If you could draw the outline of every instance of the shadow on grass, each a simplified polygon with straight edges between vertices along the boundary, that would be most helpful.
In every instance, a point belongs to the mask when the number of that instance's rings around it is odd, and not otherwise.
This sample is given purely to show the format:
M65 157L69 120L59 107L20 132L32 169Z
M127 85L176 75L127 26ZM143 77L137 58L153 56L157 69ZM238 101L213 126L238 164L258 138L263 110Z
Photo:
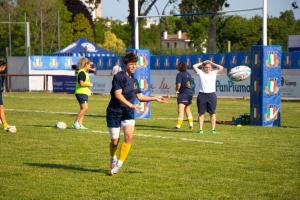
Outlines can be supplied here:
M66 170L84 171L89 172L98 172L111 175L110 174L108 170L100 169L88 169L80 167L78 167L70 165L57 164L45 163L22 163L29 166L31 166L45 168L61 169Z

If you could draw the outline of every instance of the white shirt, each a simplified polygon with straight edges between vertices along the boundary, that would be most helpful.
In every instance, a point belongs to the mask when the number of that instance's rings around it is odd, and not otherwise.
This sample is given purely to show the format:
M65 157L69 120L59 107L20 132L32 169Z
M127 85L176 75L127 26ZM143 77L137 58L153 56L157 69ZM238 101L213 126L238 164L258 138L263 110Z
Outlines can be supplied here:
M123 70L122 69L120 66L116 65L117 66L114 66L112 70L113 70L113 73L114 75Z
M206 93L214 93L216 90L216 78L218 74L218 70L213 70L208 73L208 74L203 71L204 70L197 69L197 74L199 78L199 92Z

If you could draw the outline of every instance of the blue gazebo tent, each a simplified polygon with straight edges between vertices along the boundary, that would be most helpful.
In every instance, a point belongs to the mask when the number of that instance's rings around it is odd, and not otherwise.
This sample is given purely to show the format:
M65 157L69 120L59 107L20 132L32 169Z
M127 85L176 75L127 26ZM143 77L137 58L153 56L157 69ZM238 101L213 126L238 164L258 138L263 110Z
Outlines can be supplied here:
M56 52L49 54L52 56L80 56L94 57L107 56L115 56L115 54L111 52L99 47L83 37L80 37L79 39L66 47ZM85 53L86 51L86 55Z

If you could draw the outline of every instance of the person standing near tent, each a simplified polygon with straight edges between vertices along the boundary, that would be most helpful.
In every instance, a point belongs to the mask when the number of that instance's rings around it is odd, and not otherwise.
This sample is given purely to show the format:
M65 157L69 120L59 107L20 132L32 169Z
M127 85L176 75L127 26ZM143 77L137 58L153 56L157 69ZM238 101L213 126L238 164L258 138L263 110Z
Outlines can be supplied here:
M137 104L133 104L136 98L141 102L156 101L162 103L167 103L167 100L161 96L144 96L138 84L137 78L132 77L136 69L137 65L138 56L132 52L127 52L123 58L123 61L125 65L124 71L119 72L114 76L112 81L111 98L106 111L106 116L107 126L109 131L110 137L110 142L109 146L111 159L110 158L111 175L114 176L118 172L126 158L129 153L132 143L134 132L135 123L134 116L134 109L138 109L142 108ZM120 128L122 127L124 135L124 140L121 145L120 150L119 161L117 158L116 154L118 146L120 139Z
M72 124L73 128L80 129L88 129L82 125L85 112L88 110L88 97L92 94L89 88L89 87L93 87L93 85L90 81L89 74L87 73L89 70L92 62L90 61L86 58L80 58L78 61L78 71L76 79L76 84L75 95L78 102L80 106L80 111L79 111L77 116L75 122Z
M216 124L216 115L215 115L217 103L216 88L216 78L219 73L223 70L223 66L220 65L212 62L209 60L203 62L197 63L193 65L194 72L198 75L199 79L199 93L197 99L198 115L199 128L198 132L199 134L203 134L203 129L204 115L207 111L210 115L211 128L211 133L216 134L215 126ZM217 69L213 71L212 67L213 65L217 67ZM202 70L198 69L199 66L201 66Z
M119 64L118 60L115 64L115 65L112 70L111 72L111 76L115 75L116 74L121 71L122 71L122 69L119 65Z
M91 58L90 61L91 63L89 71L87 72L89 72L89 76L94 76L96 72L96 67Z

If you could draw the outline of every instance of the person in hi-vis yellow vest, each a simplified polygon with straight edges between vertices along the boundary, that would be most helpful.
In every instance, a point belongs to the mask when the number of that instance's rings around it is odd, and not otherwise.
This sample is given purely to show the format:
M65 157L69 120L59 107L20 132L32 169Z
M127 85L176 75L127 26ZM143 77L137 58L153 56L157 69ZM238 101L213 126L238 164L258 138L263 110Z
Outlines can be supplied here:
M78 61L78 71L76 79L76 85L75 94L76 98L79 103L80 107L80 111L79 111L76 119L72 126L77 129L88 129L82 125L85 112L88 110L88 96L91 96L92 94L89 88L94 86L93 85L90 81L89 75L88 72L92 63L91 61L90 61L86 58L80 58Z

